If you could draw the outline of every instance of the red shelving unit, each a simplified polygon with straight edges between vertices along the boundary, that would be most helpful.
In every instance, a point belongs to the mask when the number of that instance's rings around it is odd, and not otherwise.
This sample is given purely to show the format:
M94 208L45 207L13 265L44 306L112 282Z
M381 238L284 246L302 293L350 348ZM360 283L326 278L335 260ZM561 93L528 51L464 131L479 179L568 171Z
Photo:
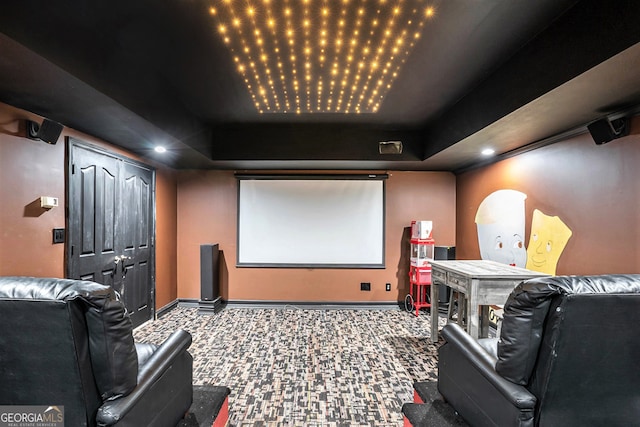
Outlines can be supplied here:
M419 316L419 310L423 308L428 308L431 306L429 297L430 293L431 277L431 267L422 267L410 266L409 276L410 278L410 292L405 299L405 305L408 311L413 311L415 308L415 315Z

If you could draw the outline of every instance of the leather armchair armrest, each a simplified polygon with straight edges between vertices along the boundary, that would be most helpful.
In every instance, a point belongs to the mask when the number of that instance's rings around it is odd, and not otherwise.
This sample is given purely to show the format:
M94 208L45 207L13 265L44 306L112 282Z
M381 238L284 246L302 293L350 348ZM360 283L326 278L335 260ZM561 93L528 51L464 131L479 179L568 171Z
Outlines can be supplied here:
M154 344L144 343L140 343L136 342L135 347L137 355L138 363L138 367L143 366L149 358L151 356L156 352L159 346Z
M490 354L475 340L456 324L449 324L443 329L442 333L448 344L453 347L451 351L460 353L473 368L484 377L491 387L497 391L510 403L514 406L520 409L534 409L536 404L536 397L523 386L510 382L498 374L495 370L496 358Z
M160 407L166 408L166 404L161 403L162 399L176 399L175 394L188 386L189 393L188 403L180 415L183 415L190 405L192 398L192 359L187 350L192 341L191 335L183 330L178 330L163 342L138 370L137 385L131 393L126 396L105 402L98 410L96 418L99 426L124 425L140 425L140 412L148 412L136 407L147 408L160 402ZM156 384L161 381L167 372L172 369L177 372L170 375L169 383L163 393L158 393L154 391ZM130 421L123 422L130 412L136 412ZM150 418L152 414L147 413Z

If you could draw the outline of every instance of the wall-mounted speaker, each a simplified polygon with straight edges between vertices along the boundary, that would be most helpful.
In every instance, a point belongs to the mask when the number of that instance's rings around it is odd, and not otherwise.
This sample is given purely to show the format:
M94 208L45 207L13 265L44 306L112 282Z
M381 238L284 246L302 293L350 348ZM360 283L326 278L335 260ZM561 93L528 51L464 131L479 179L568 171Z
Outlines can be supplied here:
M588 125L587 127L595 143L599 145L604 144L618 138L619 138L629 135L629 119L625 117L610 121L606 118L598 120Z
M26 122L27 138L35 140L41 140L50 144L56 144L57 141L63 129L63 125L45 118L41 124L28 120Z

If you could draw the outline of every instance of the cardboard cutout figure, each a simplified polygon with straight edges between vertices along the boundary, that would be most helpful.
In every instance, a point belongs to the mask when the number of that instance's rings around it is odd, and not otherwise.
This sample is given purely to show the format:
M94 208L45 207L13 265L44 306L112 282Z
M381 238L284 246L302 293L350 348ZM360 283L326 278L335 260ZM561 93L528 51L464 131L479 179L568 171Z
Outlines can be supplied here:
M527 261L526 268L556 276L556 270L558 261L568 241L572 235L572 232L566 224L557 216L547 216L536 208L533 213L531 231L527 252Z
M525 223L525 204L526 194L515 190L498 190L487 196L481 203L478 208L475 219L477 226L480 253L482 259L495 261L524 268L527 260L527 253L524 245Z

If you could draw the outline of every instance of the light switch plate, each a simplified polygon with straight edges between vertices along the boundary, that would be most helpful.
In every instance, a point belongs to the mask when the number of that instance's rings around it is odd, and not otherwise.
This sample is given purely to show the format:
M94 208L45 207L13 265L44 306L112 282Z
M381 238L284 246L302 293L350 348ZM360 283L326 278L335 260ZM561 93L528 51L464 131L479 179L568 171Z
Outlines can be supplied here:
M65 242L65 229L63 228L54 228L53 231L53 242L54 244L63 243Z

